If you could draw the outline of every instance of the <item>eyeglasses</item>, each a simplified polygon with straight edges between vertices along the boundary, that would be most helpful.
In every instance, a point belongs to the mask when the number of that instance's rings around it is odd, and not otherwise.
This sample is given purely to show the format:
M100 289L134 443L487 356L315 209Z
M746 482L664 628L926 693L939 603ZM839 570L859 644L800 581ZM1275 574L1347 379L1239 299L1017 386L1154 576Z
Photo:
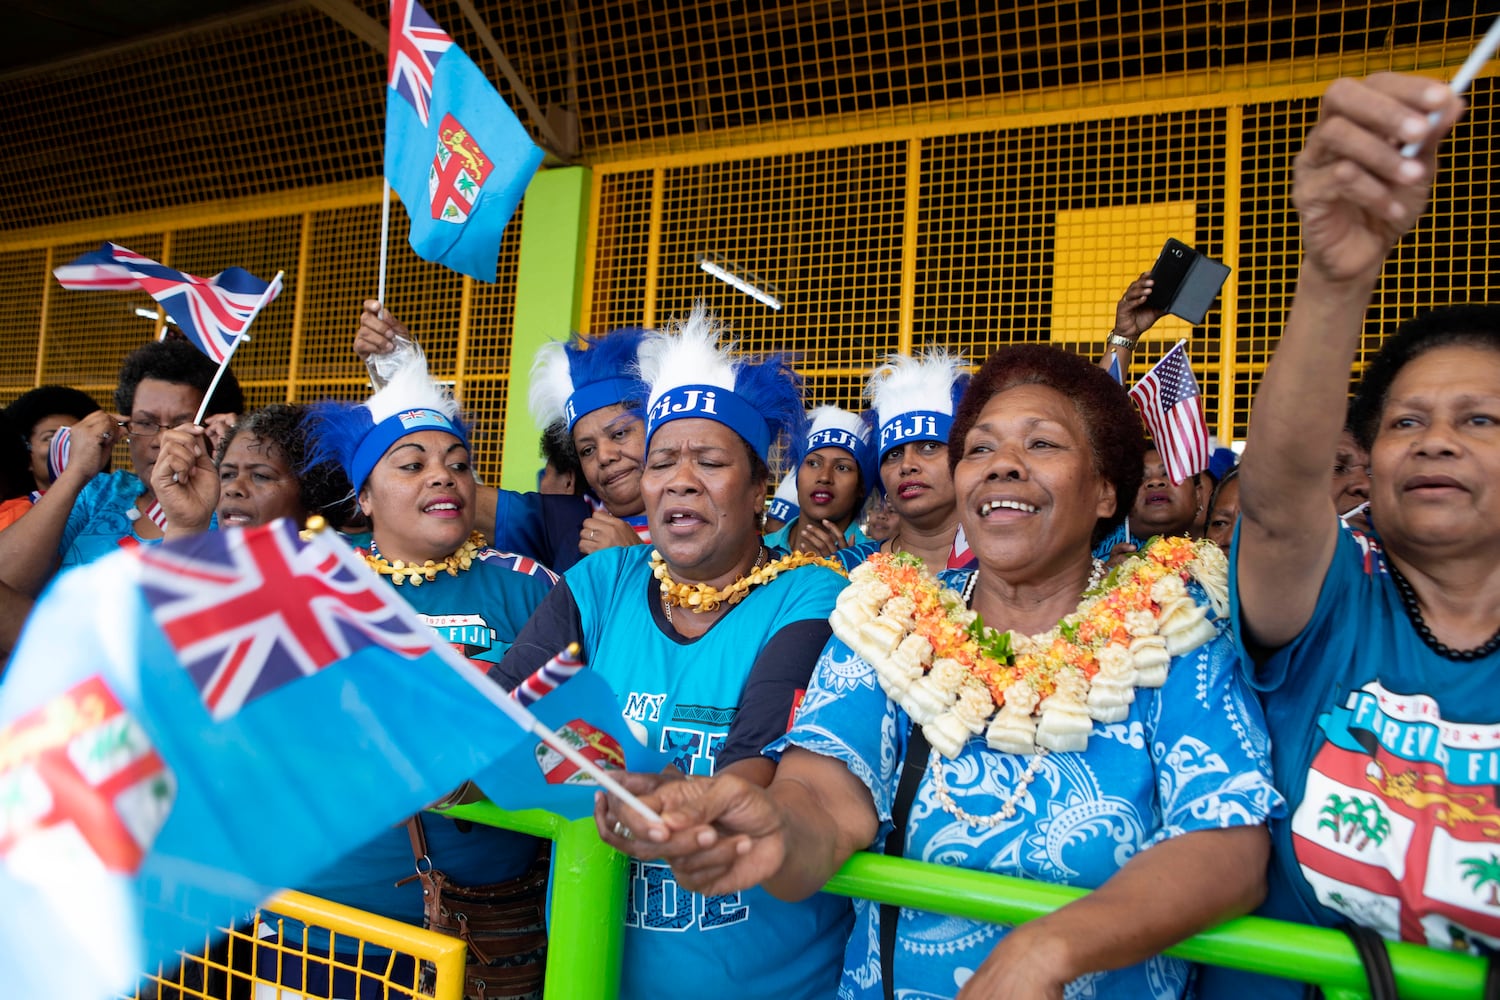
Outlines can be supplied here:
M163 424L150 420L128 420L122 424L132 435L143 437L151 437L156 435L163 429L172 429L192 423L192 418L184 417L168 424Z

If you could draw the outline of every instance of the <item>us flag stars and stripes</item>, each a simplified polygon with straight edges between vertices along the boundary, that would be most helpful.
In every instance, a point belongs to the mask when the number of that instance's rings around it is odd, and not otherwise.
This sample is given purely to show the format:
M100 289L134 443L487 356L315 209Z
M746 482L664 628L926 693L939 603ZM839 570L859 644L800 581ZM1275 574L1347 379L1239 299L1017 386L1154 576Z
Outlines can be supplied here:
M322 540L303 541L292 524L283 520L258 531L204 533L192 544L142 551L142 587L152 615L174 649L213 718L219 721L236 713L252 701L370 646L382 646L414 659L433 648L434 638L430 631L392 609L393 596L380 592L378 582L357 574Z
M1128 392L1139 408L1173 483L1179 483L1208 467L1209 458L1208 433L1201 406L1201 396L1184 348L1184 342L1179 342Z
M426 12L415 0L391 0L392 33L389 54L389 87L410 103L424 128L429 122L435 67L447 50L454 44L452 39Z

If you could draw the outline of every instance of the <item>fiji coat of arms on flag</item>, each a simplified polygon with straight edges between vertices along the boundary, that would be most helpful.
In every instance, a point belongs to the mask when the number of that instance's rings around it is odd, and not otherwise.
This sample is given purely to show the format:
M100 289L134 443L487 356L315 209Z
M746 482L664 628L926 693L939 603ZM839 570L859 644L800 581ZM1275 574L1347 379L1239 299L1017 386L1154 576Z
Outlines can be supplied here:
M444 118L439 129L437 148L429 174L428 189L432 216L435 220L455 224L462 224L467 221L484 184L494 169L493 162L478 145L468 131L449 113Z

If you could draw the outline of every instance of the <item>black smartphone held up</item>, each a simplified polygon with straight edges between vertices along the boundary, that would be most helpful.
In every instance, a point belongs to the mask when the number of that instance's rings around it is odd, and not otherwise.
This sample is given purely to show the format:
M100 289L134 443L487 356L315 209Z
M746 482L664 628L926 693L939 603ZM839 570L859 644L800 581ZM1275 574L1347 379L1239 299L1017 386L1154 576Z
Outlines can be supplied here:
M1202 322L1230 272L1227 266L1204 256L1179 240L1168 238L1150 274L1154 283L1145 305L1150 308L1163 310L1196 325Z
M1145 303L1148 308L1168 310L1197 253L1191 248L1174 238L1168 238L1150 272L1154 285Z

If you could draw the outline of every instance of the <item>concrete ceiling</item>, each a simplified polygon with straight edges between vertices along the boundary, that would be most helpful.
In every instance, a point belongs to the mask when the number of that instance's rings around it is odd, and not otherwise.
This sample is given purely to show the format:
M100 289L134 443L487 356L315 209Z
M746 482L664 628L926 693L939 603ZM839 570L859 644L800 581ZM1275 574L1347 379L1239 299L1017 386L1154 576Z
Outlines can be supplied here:
M0 0L0 23L10 43L0 47L0 73L49 63L127 42L155 33L176 30L186 25L249 8L266 5L266 0Z

